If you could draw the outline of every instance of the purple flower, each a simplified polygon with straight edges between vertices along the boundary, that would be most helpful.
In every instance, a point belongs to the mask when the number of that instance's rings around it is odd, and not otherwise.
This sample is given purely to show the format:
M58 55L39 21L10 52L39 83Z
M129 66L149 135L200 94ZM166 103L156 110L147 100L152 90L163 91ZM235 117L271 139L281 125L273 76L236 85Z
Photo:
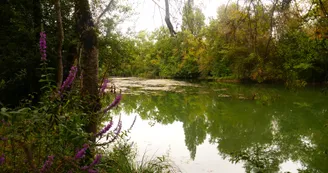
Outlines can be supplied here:
M100 94L103 94L104 93L108 83L109 83L109 81L106 77L106 80L105 78L101 86L100 90Z
M95 159L94 160L90 165L90 167L92 167L97 164L99 164L102 156L99 154L97 154Z
M112 126L113 125L113 121L111 118L111 120L101 131L96 134L96 137L101 136L107 132Z
M44 164L40 170L40 173L42 173L46 172L48 168L50 168L53 162L54 158L54 156L52 155L50 156L48 156L48 158L46 162Z
M130 131L132 129L136 121L137 117L136 115L135 117L132 124L131 125L129 129Z
M3 153L2 156L0 158L0 165L4 164L5 160L5 155Z
M82 149L78 151L76 155L75 154L75 159L80 159L84 157L87 149L88 149L89 145L88 144L84 144Z
M5 141L7 141L9 139L5 137L0 137L0 140Z
M121 117L120 116L119 121L117 126L114 130L114 132L117 134L121 131L122 125Z
M122 128L122 124L121 117L120 118L117 126L114 130L114 137L108 142L110 143L115 141L118 137L120 133Z
M63 83L60 89L59 93L62 94L65 89L70 87L74 80L76 76L77 71L77 67L76 66L72 66L68 76L64 82Z
M40 38L39 43L40 49L41 59L42 61L46 61L47 60L46 57L47 56L46 53L46 46L47 48L46 43L46 36L45 32L40 32Z
M85 166L80 169L85 170L91 170L91 168L97 164L99 164L101 159L101 155L99 154L97 154L95 159L94 160L89 166Z
M89 169L88 172L89 173L98 173L98 171L93 169Z
M10 123L5 121L3 118L1 121L4 126L10 126Z
M122 95L120 94L118 95L117 95L113 102L102 111L105 113L114 107L118 105L122 98Z

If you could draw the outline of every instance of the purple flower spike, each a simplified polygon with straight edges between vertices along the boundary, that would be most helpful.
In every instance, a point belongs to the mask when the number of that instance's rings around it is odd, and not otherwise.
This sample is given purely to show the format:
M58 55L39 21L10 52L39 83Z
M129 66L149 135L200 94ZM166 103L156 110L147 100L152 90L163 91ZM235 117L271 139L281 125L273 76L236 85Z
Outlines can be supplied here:
M46 172L48 168L50 168L53 163L54 157L53 155L49 156L48 157L48 158L46 162L44 164L40 170L40 173L45 173Z
M96 137L101 136L107 132L112 126L113 125L113 121L111 118L111 120L101 131L96 134Z
M98 171L93 169L89 169L88 172L89 173L98 173Z
M97 154L95 159L90 165L90 167L92 167L97 164L99 164L102 156L99 154Z
M59 93L62 94L65 89L70 87L74 80L76 76L77 72L77 68L76 66L72 66L68 76L66 79L63 83L60 89Z
M122 95L120 94L118 95L117 95L114 101L102 111L105 113L109 111L109 110L118 105L122 98Z
M91 168L97 164L99 164L102 156L99 154L97 154L95 159L94 160L89 166L85 166L80 169L84 170L91 170Z
M106 79L104 79L103 83L100 89L100 94L103 94L104 93L106 88L107 88L107 83L108 85L109 81L106 77Z
M122 124L121 117L120 118L117 126L114 130L114 137L108 142L110 143L114 142L118 137L120 133L122 128Z
M0 158L0 165L4 164L5 160L5 155L3 153L2 156Z
M40 39L39 43L40 49L41 59L42 61L46 61L47 60L46 57L46 46L47 48L46 43L46 36L45 32L40 32Z
M89 146L86 144L84 144L83 148L77 152L76 156L75 154L75 159L80 159L84 157L87 149L88 149Z

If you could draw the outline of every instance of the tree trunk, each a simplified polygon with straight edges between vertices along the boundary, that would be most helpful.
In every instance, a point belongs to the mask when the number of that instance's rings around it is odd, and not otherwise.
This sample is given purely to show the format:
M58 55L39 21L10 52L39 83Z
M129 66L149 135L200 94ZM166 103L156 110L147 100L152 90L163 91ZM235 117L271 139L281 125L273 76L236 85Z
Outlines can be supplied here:
M276 6L278 2L278 0L275 0L271 10L270 21L270 29L269 38L266 45L265 55L264 57L266 60L269 54L269 48L273 35L272 37L274 25L274 13L276 9Z
M176 34L176 32L175 32L172 24L170 20L170 18L169 5L168 0L165 0L165 21L170 32L171 36L175 36Z
M100 102L98 94L98 47L97 49L98 40L96 31L94 23L92 17L88 0L75 0L75 6L77 21L77 29L80 36L80 41L82 45L81 69L82 77L82 83L81 94L84 99L85 107L85 112L88 116L89 122L86 126L86 132L94 134L97 132L97 113L100 109ZM90 139L94 141L94 137Z
M59 89L61 87L63 79L63 70L62 53L62 47L64 39L64 33L62 24L62 20L61 9L60 0L55 0L55 8L57 16L57 27L58 37L57 54L58 54L57 61L57 79L56 84L57 82L57 88Z
M29 93L40 93L40 89L41 87L39 82L39 77L37 77L38 72L37 68L39 67L40 63L40 61L35 61L33 62L29 62L33 64L27 66L31 67L28 70L27 76L28 74L29 88ZM34 0L32 1L33 5L33 24L35 35L35 43L38 43L40 38L41 27L42 13L41 4L40 0ZM33 98L33 104L38 104L40 98L40 94L35 94ZM39 48L37 44L35 51L36 49L35 54L36 56L40 56Z

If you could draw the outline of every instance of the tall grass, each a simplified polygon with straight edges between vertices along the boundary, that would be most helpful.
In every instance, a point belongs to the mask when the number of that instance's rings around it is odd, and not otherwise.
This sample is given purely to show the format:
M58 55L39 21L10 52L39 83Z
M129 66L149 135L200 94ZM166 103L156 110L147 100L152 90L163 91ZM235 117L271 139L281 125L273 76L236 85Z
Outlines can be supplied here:
M129 143L129 142L121 140L117 143L109 150L112 150L104 155L104 161L106 164L101 168L107 173L177 173L181 172L177 166L169 159L169 155L165 155L158 157L153 157L148 157L145 151L140 159L138 159L138 151L136 147L133 143Z

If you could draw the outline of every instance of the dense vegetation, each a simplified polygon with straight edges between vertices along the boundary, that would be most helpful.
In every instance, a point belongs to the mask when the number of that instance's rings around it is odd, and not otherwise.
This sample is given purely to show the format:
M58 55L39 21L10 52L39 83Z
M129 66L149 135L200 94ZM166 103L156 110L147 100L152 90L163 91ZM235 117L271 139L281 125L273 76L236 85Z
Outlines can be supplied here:
M301 86L309 82L326 82L328 77L327 42L327 2L322 0L312 1L275 1L271 3L253 0L242 3L231 2L217 9L217 16L207 22L201 9L194 5L193 1L189 1L184 4L181 12L182 16L173 15L181 20L181 25L173 34L164 26L152 32L142 31L136 33L124 34L114 28L124 19L124 16L132 15L130 6L122 5L124 1L111 1L109 8L102 2L92 1L90 8L96 22L98 41L100 71L107 75L126 76L136 76L170 78L211 78L244 79L260 82L270 81L283 82L288 85ZM51 67L59 67L58 55L57 51L59 42L56 14L53 3L46 1L39 2L23 1L5 1L1 7L2 19L1 42L0 85L0 102L5 103L16 104L28 94L37 93L40 87L38 80L40 73L37 69L38 65L38 50L37 45L39 32L43 30L47 32L48 48L48 58ZM61 7L63 32L62 53L64 80L67 75L71 65L79 55L80 47L76 18L74 3L70 1L63 1ZM111 11L110 15L103 15L100 9ZM57 72L53 79L59 78Z
M134 157L124 153L120 155L116 148L112 154L98 149L97 146L108 145L117 140L121 133L122 122L118 120L117 127L112 132L108 133L113 121L102 128L100 124L111 117L106 112L118 105L122 95L112 90L114 94L108 95L103 93L109 75L178 78L220 78L245 79L258 82L273 81L283 82L288 86L302 86L309 82L326 82L328 77L327 27L328 23L327 15L328 0L318 0L301 2L284 0L266 4L260 0L245 1L244 5L233 2L218 8L217 17L206 24L204 13L190 0L183 5L180 30L174 31L169 19L168 8L169 4L166 0L166 20L168 28L162 27L150 33L143 31L124 35L115 28L124 17L132 14L131 7L123 0L73 0L6 0L1 2L0 58L0 164L6 172L15 172L78 171L91 172L128 169L132 172L141 169L130 160ZM154 172L170 167L160 163L150 164L149 171ZM107 132L107 142L99 143L98 139ZM109 164L98 164L101 157L107 160ZM116 163L112 158L125 160L122 164ZM111 104L108 100L114 100Z
M140 32L131 40L135 46L126 49L133 50L126 66L126 60L121 68L112 74L119 75L173 78L224 78L246 79L258 82L270 81L283 82L289 85L303 85L307 82L322 82L327 81L328 74L327 45L327 15L326 11L327 1L274 1L268 4L261 1L246 1L245 4L231 3L218 8L216 19L210 19L208 26L205 22L205 18L200 9L192 5L185 4L182 13L182 22L181 29L172 37L169 31L163 27L149 33L145 31Z
M172 172L173 168L165 158L157 158L139 163L134 160L136 157L135 150L130 142L126 141L126 135L132 127L123 131L121 118L115 123L108 113L116 107L122 99L122 95L114 90L110 92L104 92L110 86L106 72L99 72L98 50L99 44L99 33L103 26L115 25L115 16L102 16L109 11L118 11L124 14L130 9L126 6L110 0L107 5L100 1L93 1L91 6L88 0L64 1L57 0L51 1L7 1L1 2L1 39L0 84L0 172L87 172L91 173L104 172ZM113 28L106 27L107 31L113 32ZM101 39L100 43L111 44Z

